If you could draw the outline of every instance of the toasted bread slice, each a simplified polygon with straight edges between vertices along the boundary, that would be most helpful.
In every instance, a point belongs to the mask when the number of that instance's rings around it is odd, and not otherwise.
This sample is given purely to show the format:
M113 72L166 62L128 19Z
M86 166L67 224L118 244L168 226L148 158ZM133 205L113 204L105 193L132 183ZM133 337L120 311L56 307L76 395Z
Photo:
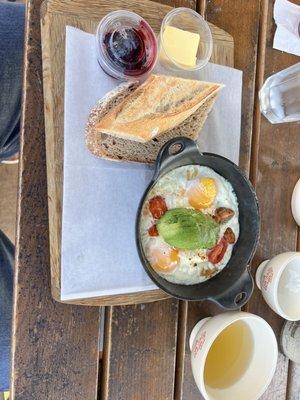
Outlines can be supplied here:
M185 79L171 76L151 75L145 82L127 96L108 112L96 125L96 131L120 138L145 143L176 127L198 110L200 106L219 91L223 85L195 80Z
M201 129L217 97L217 93L210 95L208 99L193 113L177 126L164 132L150 140L143 143L127 139L121 138L99 131L98 124L107 114L131 95L138 88L138 83L125 83L120 85L108 94L96 104L95 108L91 111L86 129L86 143L89 150L96 156L101 157L108 158L115 161L131 161L145 163L154 163L161 147L169 140L178 136L184 136L196 140Z

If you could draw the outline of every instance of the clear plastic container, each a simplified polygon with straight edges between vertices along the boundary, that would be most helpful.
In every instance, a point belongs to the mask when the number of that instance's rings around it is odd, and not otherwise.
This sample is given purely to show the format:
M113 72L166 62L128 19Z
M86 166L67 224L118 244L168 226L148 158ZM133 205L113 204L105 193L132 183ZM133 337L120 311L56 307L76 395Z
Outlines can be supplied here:
M101 20L97 28L96 35L96 44L99 64L107 74L117 79L134 80L143 80L151 71L155 65L158 51L157 40L154 32L148 23L141 16L129 11L122 10L109 13Z
M166 15L162 23L159 39L159 60L160 64L167 68L174 70L181 70L194 71L203 68L208 62L212 54L213 42L212 35L209 26L200 14L188 8L175 8ZM192 33L200 34L200 40L196 55L195 66L188 66L178 62L174 58L168 51L164 42L164 33L167 26L173 27Z
M265 82L259 92L260 108L263 115L272 123L299 122L300 120L300 63L291 66L270 76Z

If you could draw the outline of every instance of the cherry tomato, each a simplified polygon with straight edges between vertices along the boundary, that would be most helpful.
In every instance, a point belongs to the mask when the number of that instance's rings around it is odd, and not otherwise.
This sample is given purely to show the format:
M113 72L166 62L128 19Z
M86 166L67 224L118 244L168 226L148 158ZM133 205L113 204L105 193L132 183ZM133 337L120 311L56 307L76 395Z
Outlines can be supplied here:
M223 237L223 239L227 241L230 244L234 244L236 240L235 235L233 231L229 226L225 231Z
M225 253L228 246L228 242L224 239L222 238L208 253L208 260L213 264L218 264L223 258Z
M152 225L148 230L149 236L153 237L158 236L159 236L159 235L156 225Z
M149 200L149 209L152 215L155 219L159 219L162 215L164 215L167 210L168 210L167 207L165 200L162 196L156 196Z

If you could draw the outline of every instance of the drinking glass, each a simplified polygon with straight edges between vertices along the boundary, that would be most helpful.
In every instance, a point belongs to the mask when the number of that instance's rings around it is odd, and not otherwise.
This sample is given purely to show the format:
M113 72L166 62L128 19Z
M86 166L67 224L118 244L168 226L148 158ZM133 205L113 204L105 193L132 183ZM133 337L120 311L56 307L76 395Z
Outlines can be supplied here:
M273 75L267 79L259 92L260 105L260 109L264 116L273 124L278 123L291 122L300 121L300 63L298 63Z

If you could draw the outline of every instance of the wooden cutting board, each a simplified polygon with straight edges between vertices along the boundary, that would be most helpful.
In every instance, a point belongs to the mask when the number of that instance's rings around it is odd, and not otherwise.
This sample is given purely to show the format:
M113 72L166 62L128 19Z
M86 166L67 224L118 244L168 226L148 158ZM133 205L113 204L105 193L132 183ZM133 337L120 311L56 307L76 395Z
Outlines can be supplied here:
M43 70L44 102L47 166L50 250L51 278L52 294L55 300L61 301L60 287L61 279L61 238L62 216L63 185L64 107L64 71L65 49L65 29L66 25L74 26L91 33L95 32L98 21L109 12L121 9L127 9L135 12L145 18L158 34L162 20L172 7L146 0L45 0L41 7L41 31ZM152 291L84 299L77 299L65 301L69 303L91 305L113 305L141 303L163 299L169 297L165 293L158 289ZM233 66L234 60L234 45L232 36L210 23L214 43L211 61L218 64Z

